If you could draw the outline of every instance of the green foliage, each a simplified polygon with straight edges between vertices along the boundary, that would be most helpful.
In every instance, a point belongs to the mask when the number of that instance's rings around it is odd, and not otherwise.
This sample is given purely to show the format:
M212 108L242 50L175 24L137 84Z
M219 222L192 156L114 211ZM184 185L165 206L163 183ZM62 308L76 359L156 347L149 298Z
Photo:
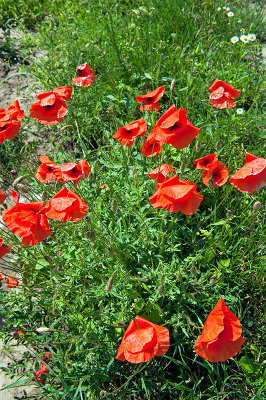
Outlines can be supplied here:
M42 351L51 351L53 355L45 381L39 384L41 392L46 399L189 399L259 399L265 392L263 337L265 326L261 302L263 286L264 214L251 208L255 201L265 202L263 189L251 195L238 192L229 183L217 189L209 189L201 183L201 171L194 170L192 160L216 152L220 160L227 165L231 173L245 163L241 145L252 154L262 156L262 115L263 69L258 41L246 45L229 43L232 36L252 31L262 38L262 18L260 8L250 12L242 2L230 2L236 17L229 20L225 13L219 13L215 1L170 0L162 4L159 0L103 2L93 0L88 2L53 2L53 13L42 14L43 24L36 38L39 49L44 50L44 56L29 67L47 90L71 83L77 65L87 61L95 71L97 80L90 88L74 88L68 115L60 125L51 128L55 149L48 155L56 164L86 158L92 168L88 178L79 182L77 193L89 206L89 214L78 223L62 223L51 221L52 235L37 245L29 248L19 246L16 238L4 235L17 251L18 261L11 266L20 273L20 292L0 293L1 303L10 305L4 311L8 318L3 337L7 344L18 329L26 332L16 340L34 350L34 356L26 355L24 375L30 378L38 368ZM162 111L151 115L145 114L149 131L159 117L172 103L187 110L189 120L202 131L187 149L178 150L165 146L159 158L145 158L140 154L144 138L137 138L132 148L124 148L111 137L118 128L142 116L134 97L160 86L165 85L166 92L160 103ZM240 318L246 342L240 355L223 363L213 364L195 355L193 345L208 314L221 296L232 311ZM139 366L119 362L114 358L128 322L138 314L169 329L172 344L166 355ZM148 198L155 192L155 184L146 174L162 163L171 163L180 178L195 182L204 198L199 210L191 216L152 209ZM216 110L209 107L208 88L217 77L242 90L237 106L245 109L244 115L238 115L234 109ZM38 166L32 155L29 163L20 161L18 172L28 177L28 197L44 194L48 200L59 190L59 186L37 184L33 177ZM17 152L15 140L7 144L10 160L5 159L5 165L14 161ZM38 335L35 328L48 325L49 332ZM169 90L173 77L176 81L173 93ZM112 290L106 290L106 284L113 279ZM33 149L25 148L25 158ZM107 184L107 189L101 190L100 184ZM18 369L14 363L11 374Z

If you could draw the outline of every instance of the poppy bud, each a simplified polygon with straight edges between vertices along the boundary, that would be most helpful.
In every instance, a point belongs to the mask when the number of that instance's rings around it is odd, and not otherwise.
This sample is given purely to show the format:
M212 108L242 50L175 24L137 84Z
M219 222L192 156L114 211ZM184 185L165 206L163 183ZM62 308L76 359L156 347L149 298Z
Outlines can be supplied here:
M182 162L180 166L180 170L181 174L184 174L185 168L186 167L184 162Z
M112 258L114 256L114 252L112 248L111 247L108 249L109 255L109 257Z
M197 151L195 152L199 152L201 149L201 143L198 141L196 144L195 150Z
M42 195L42 201L45 201L47 197L47 193L45 192L43 192Z
M89 215L88 215L83 218L89 223L91 223L91 217L90 219Z
M175 86L175 82L176 82L175 78L174 78L171 83L170 88L170 90L171 94L174 90Z
M106 287L106 291L108 294L111 290L113 285L113 280L114 279L110 278L107 280Z
M257 201L253 204L253 210L255 211L259 210L261 206L261 202Z
M10 172L10 173L12 177L16 177L17 175L17 171L12 169Z
M209 179L209 180L208 184L209 188L213 188L214 184L213 186L213 180L211 176Z
M87 236L91 241L93 243L95 242L96 236L94 232L92 231L87 231L86 234Z
M19 183L26 177L24 176L20 176L14 180L13 185L14 187Z
M116 212L118 208L117 202L114 200L112 200L110 204L110 207L113 212Z
M159 285L161 286L158 287L158 292L160 296L163 296L164 292L164 287L163 283Z
M221 147L221 144L219 140L216 145L216 150L219 151Z

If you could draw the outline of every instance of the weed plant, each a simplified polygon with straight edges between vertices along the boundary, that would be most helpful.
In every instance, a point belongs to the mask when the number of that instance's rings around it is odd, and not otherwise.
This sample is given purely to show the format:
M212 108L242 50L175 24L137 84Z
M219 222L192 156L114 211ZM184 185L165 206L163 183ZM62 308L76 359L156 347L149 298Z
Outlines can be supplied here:
M44 56L29 67L46 92L58 86L71 84L77 65L87 61L95 71L97 81L89 88L74 88L68 115L61 124L51 127L54 149L48 156L57 163L86 159L92 168L88 178L79 182L77 193L90 206L87 216L78 223L51 222L52 236L32 247L22 247L17 238L5 231L0 233L13 247L13 255L4 259L20 275L20 291L0 292L8 320L2 329L4 342L8 344L15 334L16 340L29 348L22 366L15 363L8 372L24 376L16 385L30 383L45 350L54 354L45 381L36 383L44 399L221 399L263 399L266 391L264 338L265 324L263 305L265 256L265 217L262 208L253 208L255 202L265 203L265 193L262 189L251 195L238 192L229 183L215 190L202 185L202 171L194 170L192 160L215 152L232 174L244 164L243 148L254 155L263 156L262 114L264 82L260 42L263 38L262 11L259 4L253 9L237 0L223 5L213 1L167 0L100 2L92 0L81 2L74 1L52 2L36 37L37 46L44 51ZM177 150L166 144L159 157L144 158L140 152L145 138L137 138L131 148L124 147L111 137L120 127L143 116L134 96L153 90L162 84L167 90L160 102L161 112L155 113L145 112L144 117L150 129L171 104L186 108L189 120L201 130L199 136L185 149ZM240 320L246 342L241 352L234 358L221 363L211 363L197 356L193 349L206 317L221 296ZM136 314L168 328L171 336L170 348L166 355L138 365L119 362L114 358L128 323ZM155 183L147 177L148 172L164 163L172 164L180 178L194 182L204 197L199 210L191 216L153 209L148 199L155 191ZM40 184L33 177L39 164L37 154L30 154L30 161L18 165L18 175L26 177L19 186L27 200L41 198L50 199L62 186ZM215 79L221 79L242 90L237 106L245 111L239 115L235 109L218 110L209 106L208 89ZM255 32L259 40L249 43L230 43L231 36ZM19 146L19 138L5 144L0 154L14 154L14 143ZM229 5L235 16L229 18L226 12L216 10L220 6ZM50 331L40 334L36 333L36 327L48 326ZM173 78L175 82L174 91L169 90ZM18 330L26 331L22 336L16 335ZM100 184L108 185L102 190Z

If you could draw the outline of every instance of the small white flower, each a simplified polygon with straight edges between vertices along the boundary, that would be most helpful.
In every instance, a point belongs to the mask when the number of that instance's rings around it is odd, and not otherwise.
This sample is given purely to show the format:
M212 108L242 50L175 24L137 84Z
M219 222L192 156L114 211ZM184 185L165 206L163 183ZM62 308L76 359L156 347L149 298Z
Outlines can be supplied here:
M230 11L230 13L229 11L227 15L229 16L227 17L233 17L234 15L234 13Z
M243 43L248 43L249 41L249 39L247 35L242 35L241 34L240 39Z
M256 35L251 33L252 34L248 34L247 36L250 41L255 41L256 39Z
M226 10L229 11L230 11L230 7L226 7Z
M220 11L221 11L221 7L218 7L217 10Z
M244 113L244 109L242 108L238 108L237 110L237 114L241 115L242 114Z
M223 9L224 10L226 10L228 8L224 6Z
M239 37L237 36L233 36L235 37L232 37L230 41L232 42L230 43L234 43L233 44L239 41Z

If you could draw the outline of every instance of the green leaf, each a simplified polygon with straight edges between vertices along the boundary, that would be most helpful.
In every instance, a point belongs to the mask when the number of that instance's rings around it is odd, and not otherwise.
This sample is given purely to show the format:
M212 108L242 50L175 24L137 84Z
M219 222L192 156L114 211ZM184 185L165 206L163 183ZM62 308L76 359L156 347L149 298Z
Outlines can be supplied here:
M36 266L35 264L35 269L38 270L40 270L50 265L49 262L45 261L47 260L42 259L38 259L37 262Z
M220 260L218 261L217 259L217 264L219 268L220 269L222 270L228 268L230 264L230 259L226 259L224 260Z
M239 365L243 371L246 375L251 375L257 374L260 370L260 365L257 364L251 359L247 356L244 356L240 359L239 364Z

